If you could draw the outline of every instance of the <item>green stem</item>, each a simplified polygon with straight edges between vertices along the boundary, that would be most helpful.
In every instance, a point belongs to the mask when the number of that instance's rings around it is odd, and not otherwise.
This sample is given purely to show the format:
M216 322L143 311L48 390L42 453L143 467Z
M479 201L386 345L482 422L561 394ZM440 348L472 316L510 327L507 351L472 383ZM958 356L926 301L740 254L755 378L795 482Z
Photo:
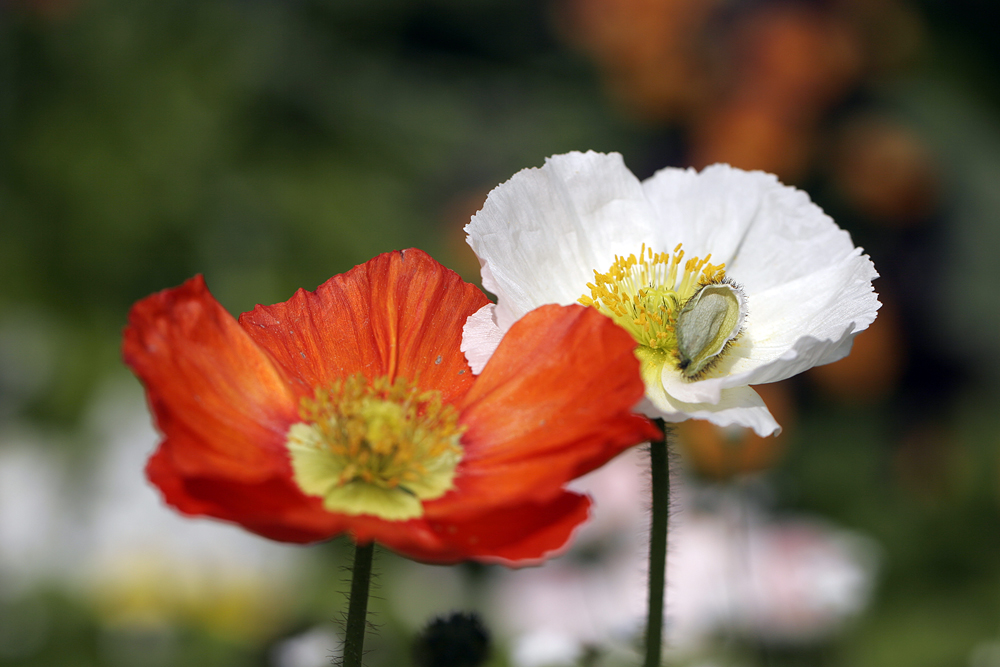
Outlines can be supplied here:
M670 477L669 479L668 435L662 420L656 420L664 435L663 440L651 442L649 447L651 468L651 491L652 499L649 562L649 588L645 659L643 663L644 667L661 667L661 661L666 557L668 528Z
M365 545L357 545L354 560L343 657L343 667L361 667L362 660L370 582L374 548L374 541Z

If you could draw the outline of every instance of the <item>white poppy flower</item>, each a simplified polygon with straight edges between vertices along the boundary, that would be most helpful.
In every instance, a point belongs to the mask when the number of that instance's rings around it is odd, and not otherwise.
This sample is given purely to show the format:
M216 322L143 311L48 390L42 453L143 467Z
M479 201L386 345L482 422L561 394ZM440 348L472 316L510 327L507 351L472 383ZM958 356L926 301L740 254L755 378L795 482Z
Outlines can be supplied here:
M647 391L640 411L673 422L697 417L719 425L744 425L765 436L781 429L751 385L777 381L848 355L854 336L874 321L879 304L870 282L878 275L868 256L802 191L783 185L773 175L714 165L700 172L668 168L641 182L626 168L620 154L572 153L550 157L542 168L524 169L493 190L466 228L469 243L481 261L483 286L497 296L497 304L484 307L467 320L462 348L475 374L481 371L502 336L518 318L540 305L583 303L596 306L634 334Z

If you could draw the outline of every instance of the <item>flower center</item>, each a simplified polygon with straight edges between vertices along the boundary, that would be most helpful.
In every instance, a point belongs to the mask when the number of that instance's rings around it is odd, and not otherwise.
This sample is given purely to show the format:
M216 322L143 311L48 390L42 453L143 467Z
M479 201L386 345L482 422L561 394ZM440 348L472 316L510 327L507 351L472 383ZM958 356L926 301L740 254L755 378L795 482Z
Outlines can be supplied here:
M595 282L586 284L592 293L580 297L579 302L596 308L627 330L640 345L659 355L668 355L679 372L689 380L699 379L721 356L729 344L740 335L746 312L746 299L741 289L725 277L725 264L712 265L710 253L703 259L694 257L685 261L681 243L670 253L655 253L643 244L639 256L617 257L606 273L595 272Z
M314 398L302 398L299 413L303 421L293 424L288 431L286 444L290 453L294 479L305 494L322 497L325 510L352 515L369 514L388 520L407 520L424 515L422 501L439 498L452 488L455 470L463 452L459 442L465 427L459 423L457 409L442 402L440 391L422 391L402 377L391 383L386 376L370 381L359 374L336 382L328 389L317 389Z

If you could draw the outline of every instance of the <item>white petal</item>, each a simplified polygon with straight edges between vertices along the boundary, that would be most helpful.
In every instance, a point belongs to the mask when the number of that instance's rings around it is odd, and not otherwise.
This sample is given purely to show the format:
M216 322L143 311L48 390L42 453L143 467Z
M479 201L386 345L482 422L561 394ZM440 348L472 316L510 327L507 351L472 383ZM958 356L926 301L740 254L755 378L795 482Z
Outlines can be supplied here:
M481 373L487 362L497 348L504 334L494 321L494 303L484 306L468 317L463 327L463 335L460 350L464 353L473 373L477 375Z
M849 234L842 229L801 191L781 184L772 176L770 184L762 189L757 213L742 238L733 257L727 263L727 274L743 286L748 294L754 294L814 273L823 268L837 264L857 252Z
M661 381L665 392L674 400L686 403L709 403L714 404L719 402L723 386L721 382L722 378L692 382L684 378L675 368L665 365L662 372ZM726 352L727 356L733 351L731 349Z
M853 249L840 262L766 291L748 296L748 315L744 335L729 348L720 362L709 374L709 378L696 382L687 382L677 372L664 370L663 381L666 392L680 401L716 403L723 388L780 381L814 366L833 362L848 354L854 336L874 321L879 303L870 283L878 275L868 257L860 254L860 249Z
M856 249L851 256L839 263L795 281L790 282L752 296L747 326L751 347L748 361L735 365L730 372L738 376L747 368L747 383L771 382L789 377L810 367L835 361L849 353L851 338L873 322L880 304L870 282L878 275L868 257L860 255L860 249Z
M745 386L724 389L717 404L699 403L685 403L672 399L664 394L647 390L647 398L635 409L651 417L659 417L669 422L678 422L693 418L706 420L719 426L727 426L734 425L751 428L760 436L777 435L781 429L758 394L750 387Z
M615 254L637 253L643 241L650 240L654 215L637 178L626 168L620 155L589 152L553 156L540 168L522 170L490 193L484 205L467 226L468 241L483 265L484 286L497 296L496 323L505 332L516 320L534 308L549 303L570 304L586 293L586 283L593 280L594 270L605 271L613 262Z
M714 263L730 263L748 229L756 220L761 207L762 193L780 185L775 176L761 172L747 172L724 165L712 165L699 173L692 169L667 168L659 171L642 183L645 193L657 213L658 223L655 233L654 247L672 249L678 243L683 243L687 255L704 257L711 252Z
M878 275L868 257L860 254L860 249L856 249L839 263L806 276L751 296L745 339L740 347L741 353L729 367L725 385L756 384L781 380L815 366L838 360L848 353L853 337L873 322L880 304L870 282Z
M668 248L682 241L688 254L703 257L710 252L714 263L725 261L727 274L751 294L800 277L838 261L855 249L849 234L842 229L801 191L780 183L774 175L757 171L747 172L722 164L708 167L699 173L692 170L663 169L643 183L643 188L658 216L655 245Z
M497 335L530 310L546 303L573 304L585 291L595 269L603 272L617 255L634 254L643 243L657 251L668 251L681 242L689 256L712 254L713 263L726 262L727 274L744 288L749 309L743 333L703 381L689 382L673 369L663 369L663 383L647 382L649 398L663 416L682 419L697 415L715 423L753 426L760 434L778 428L757 396L743 385L775 381L848 354L853 336L873 322L879 304L870 282L878 273L849 237L802 192L781 184L773 175L714 165L703 171L664 169L640 185L618 156L592 153L554 156L540 169L523 170L494 190L466 228L469 242L481 260L484 285L499 298L491 316L471 321L462 347L474 368L480 370L497 345Z

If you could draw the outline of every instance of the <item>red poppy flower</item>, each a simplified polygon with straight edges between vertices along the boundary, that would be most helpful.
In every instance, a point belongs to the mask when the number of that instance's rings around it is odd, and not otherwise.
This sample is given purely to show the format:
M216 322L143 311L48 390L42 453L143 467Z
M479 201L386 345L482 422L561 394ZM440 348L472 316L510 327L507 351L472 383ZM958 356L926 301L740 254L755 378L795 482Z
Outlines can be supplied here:
M565 545L575 527L587 518L590 500L565 489L563 484L603 464L625 448L660 435L650 422L629 412L645 392L629 335L593 308L546 306L528 315L510 330L481 375L473 376L460 349L464 320L488 302L482 292L417 249L384 254L322 284L315 292L300 290L288 302L258 307L234 320L209 293L201 276L137 302L131 310L123 344L124 359L145 385L151 410L164 439L146 467L149 478L181 513L221 518L278 541L312 542L348 532L357 543L376 541L406 556L429 562L453 562L465 559L522 564L538 561Z

